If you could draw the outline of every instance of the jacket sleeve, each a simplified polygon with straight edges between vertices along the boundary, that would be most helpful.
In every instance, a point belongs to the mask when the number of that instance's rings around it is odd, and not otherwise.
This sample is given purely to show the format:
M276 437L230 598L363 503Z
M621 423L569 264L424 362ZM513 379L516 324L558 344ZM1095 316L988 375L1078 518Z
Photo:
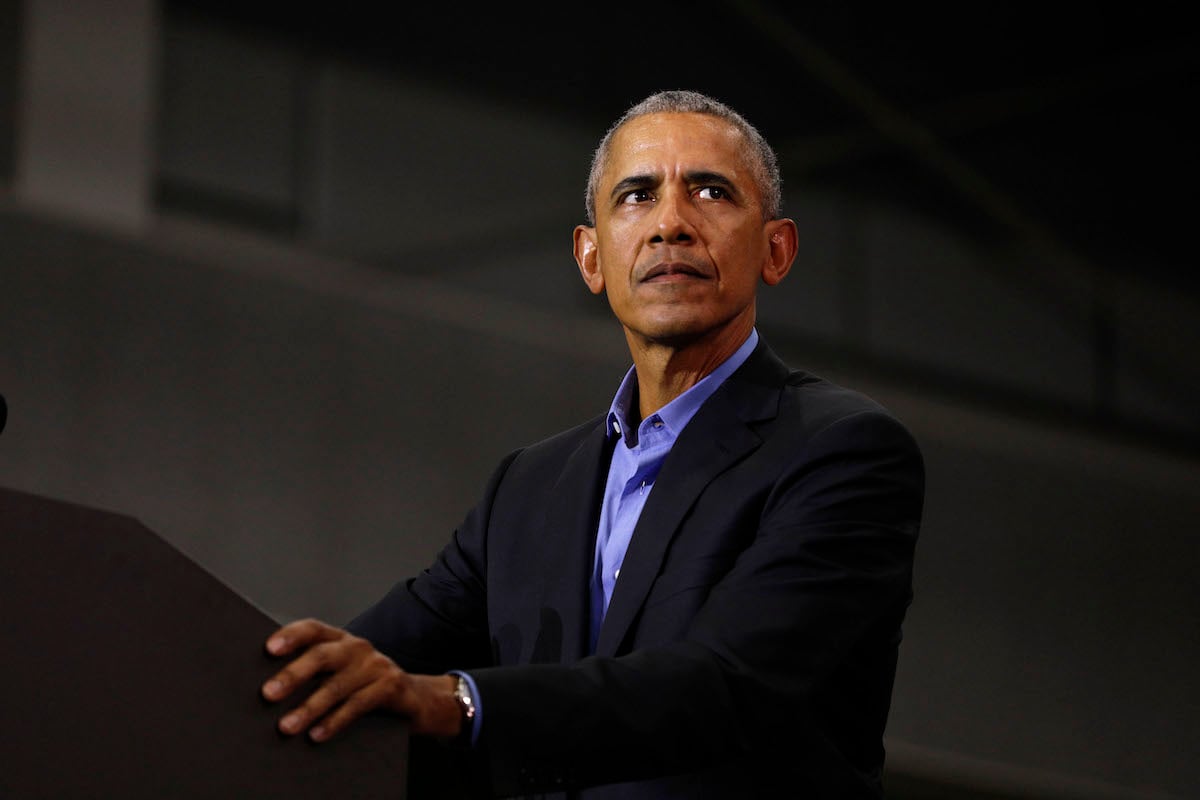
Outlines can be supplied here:
M521 451L515 451L505 458L490 477L481 500L468 514L431 566L417 576L398 583L377 602L347 623L346 630L367 639L404 669L413 673L438 674L454 669L465 669L491 663L491 648L487 625L486 568L487 525L496 495L508 469Z

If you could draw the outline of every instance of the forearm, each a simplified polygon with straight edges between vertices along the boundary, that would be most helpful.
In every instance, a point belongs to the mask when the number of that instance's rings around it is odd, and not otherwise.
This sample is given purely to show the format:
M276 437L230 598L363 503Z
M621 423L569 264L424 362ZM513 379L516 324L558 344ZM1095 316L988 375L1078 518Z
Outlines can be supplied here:
M717 754L726 759L746 750L751 744L737 720L736 708L721 670L710 653L690 643L678 643L618 657L591 657L571 665L528 665L490 668L472 671L484 706L480 746L486 751L497 789L538 790L527 782L530 775L543 775L543 789L593 785L701 768Z

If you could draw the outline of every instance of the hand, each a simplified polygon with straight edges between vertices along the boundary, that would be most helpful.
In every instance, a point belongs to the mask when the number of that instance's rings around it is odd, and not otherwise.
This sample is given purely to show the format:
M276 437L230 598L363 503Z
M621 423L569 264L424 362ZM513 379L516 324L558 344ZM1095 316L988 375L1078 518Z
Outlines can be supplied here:
M267 638L266 649L274 656L296 656L289 664L263 684L261 691L266 699L273 702L285 699L295 690L319 674L327 675L307 699L280 719L279 730L291 736L306 731L314 741L325 741L365 714L378 709L385 709L410 718L413 733L449 738L457 735L461 726L461 716L453 694L457 679L450 675L433 676L408 674L364 639L316 620L309 619L290 623Z

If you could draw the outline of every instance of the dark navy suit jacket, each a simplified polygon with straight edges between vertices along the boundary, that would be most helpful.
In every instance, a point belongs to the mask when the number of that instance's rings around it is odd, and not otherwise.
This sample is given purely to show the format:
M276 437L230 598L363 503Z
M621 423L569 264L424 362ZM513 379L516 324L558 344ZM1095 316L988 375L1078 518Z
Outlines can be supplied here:
M753 355L706 402L677 438L638 521L594 654L587 654L590 580L600 504L611 448L602 417L508 455L492 476L482 497L428 571L398 585L348 626L412 672L470 671L480 690L484 724L474 761L497 796L559 792L587 797L880 797L883 741L903 620L912 595L912 563L923 503L924 471L919 448L904 426L870 398L785 366L761 340Z

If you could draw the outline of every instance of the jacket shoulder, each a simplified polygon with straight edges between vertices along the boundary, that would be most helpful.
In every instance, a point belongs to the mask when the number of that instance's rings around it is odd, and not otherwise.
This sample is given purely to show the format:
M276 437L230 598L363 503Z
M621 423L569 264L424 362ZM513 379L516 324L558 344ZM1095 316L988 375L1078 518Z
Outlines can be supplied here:
M844 419L861 415L883 419L901 428L905 427L892 411L864 392L848 388L809 371L790 367L763 342L748 361L732 378L742 385L734 391L751 407L750 417L769 417L783 423L796 426L807 435L812 435ZM757 405L751 398L777 397L778 405L773 400Z

